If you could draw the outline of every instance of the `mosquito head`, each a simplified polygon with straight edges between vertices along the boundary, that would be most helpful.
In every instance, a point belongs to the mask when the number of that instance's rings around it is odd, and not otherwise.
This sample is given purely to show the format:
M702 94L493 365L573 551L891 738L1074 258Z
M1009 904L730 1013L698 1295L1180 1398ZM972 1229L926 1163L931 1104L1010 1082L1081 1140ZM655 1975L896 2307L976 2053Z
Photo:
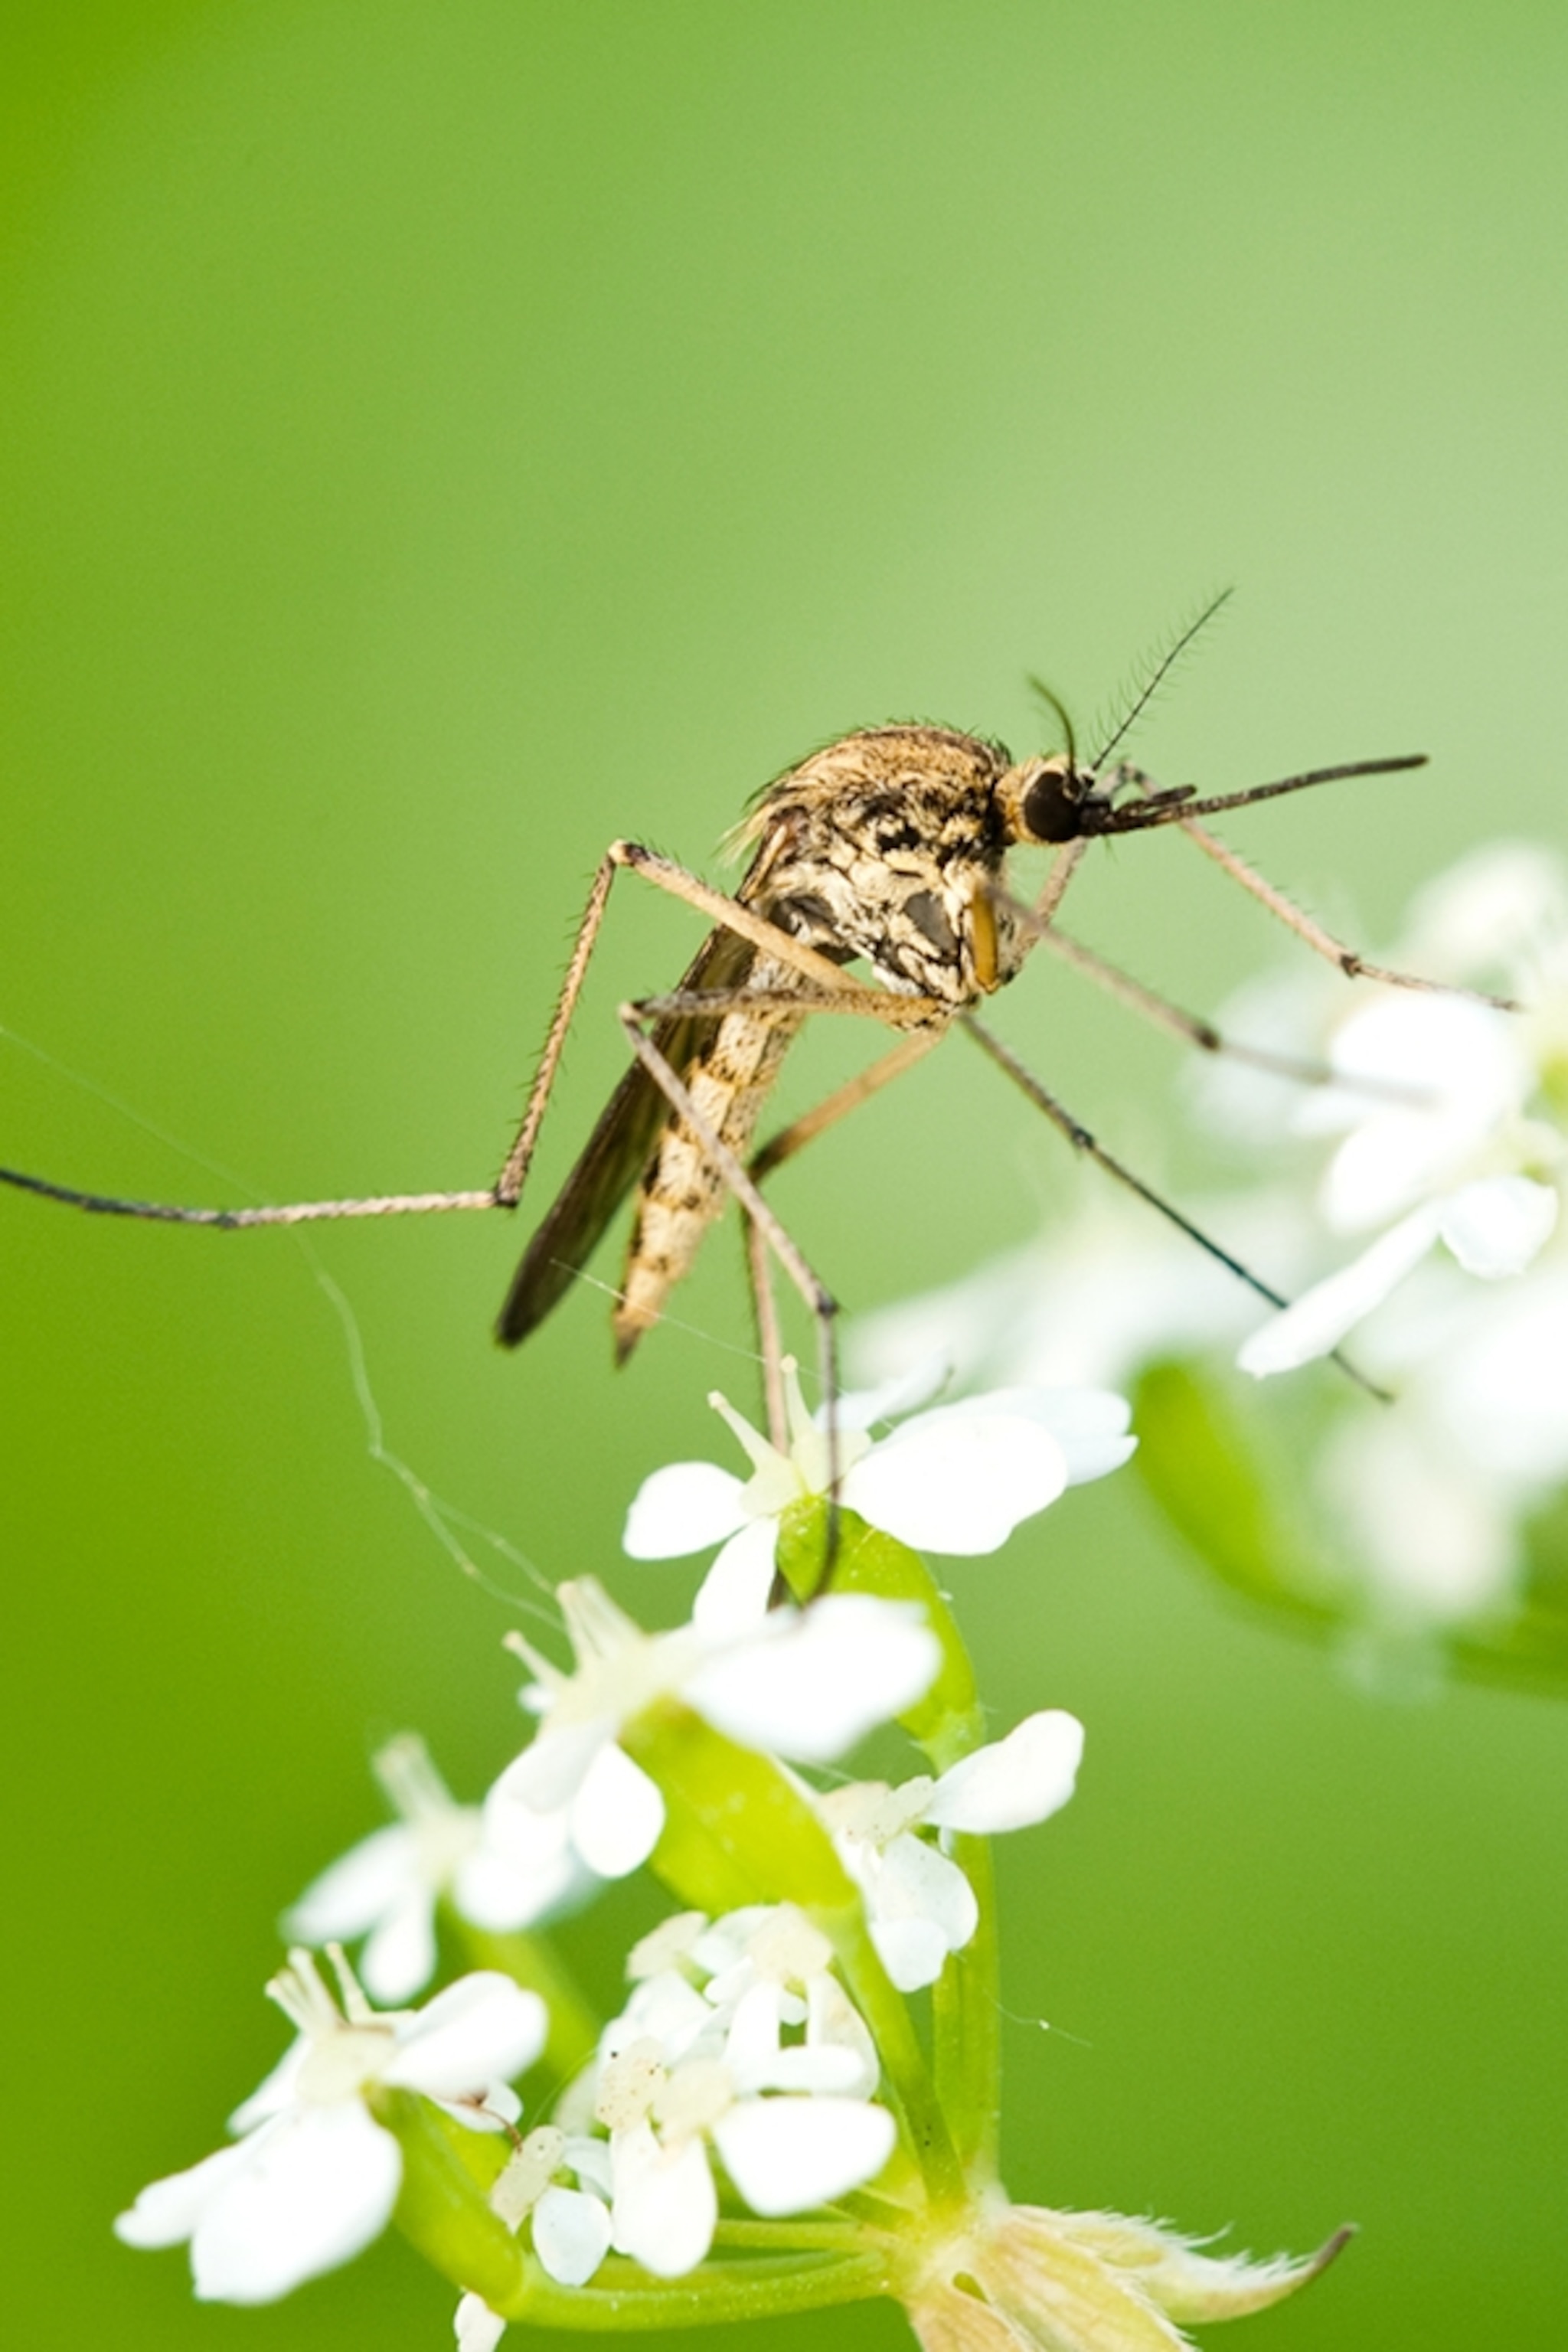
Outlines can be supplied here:
M1008 770L996 785L996 801L1010 843L1058 845L1079 838L1088 831L1097 830L1093 814L1105 796L1107 787L1091 771L1078 765L1068 752L1025 761Z

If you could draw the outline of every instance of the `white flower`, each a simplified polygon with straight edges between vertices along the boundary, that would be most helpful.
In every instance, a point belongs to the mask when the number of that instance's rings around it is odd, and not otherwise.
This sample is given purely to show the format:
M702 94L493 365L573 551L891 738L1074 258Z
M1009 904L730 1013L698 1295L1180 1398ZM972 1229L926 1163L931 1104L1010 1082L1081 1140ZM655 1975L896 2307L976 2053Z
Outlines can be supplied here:
M504 1853L484 1837L480 1809L458 1804L449 1795L418 1736L405 1733L384 1746L374 1759L375 1772L401 1820L360 1842L313 1881L285 1917L286 1935L314 1947L367 1937L357 1973L374 2000L391 2004L405 2000L426 1985L436 1969L436 1906L445 1896L473 1925L495 1930L518 1929L543 1916L576 1889L584 1874L565 1836L537 1838L531 1852L516 1843Z
M909 1382L895 1390L845 1396L837 1408L838 1495L845 1507L910 1547L953 1556L996 1550L1019 1523L1056 1500L1068 1484L1100 1475L1126 1460L1133 1448L1124 1401L1099 1392L1015 1389L919 1413L877 1443L868 1427L909 1400ZM718 1542L723 1545L698 1595L693 1614L698 1625L720 1633L756 1623L765 1612L773 1580L778 1521L793 1504L826 1492L833 1472L827 1431L805 1407L793 1363L785 1363L790 1452L782 1454L716 1392L710 1400L737 1437L754 1467L747 1482L707 1462L669 1465L646 1480L632 1503L623 1540L627 1554L642 1560L678 1557Z
M1300 1159L1303 1135L1329 1147L1326 1171L1303 1171L1200 1206L1196 1222L1298 1303L1252 1335L1241 1361L1256 1373L1333 1347L1376 1306L1354 1341L1357 1366L1397 1394L1395 1411L1361 1409L1347 1389L1302 1470L1336 1520L1372 1630L1398 1638L1507 1615L1531 1567L1526 1523L1568 1479L1568 1221L1557 1213L1568 1152L1568 872L1547 854L1506 842L1479 850L1421 893L1392 963L1447 982L1503 991L1525 1008L1511 1014L1468 1001L1358 987L1310 967L1255 982L1218 1016L1222 1032L1302 1066L1329 1065L1339 1081L1318 1088L1226 1056L1199 1056L1193 1071L1209 1121L1251 1158ZM851 1362L871 1379L916 1353L944 1350L968 1381L1081 1380L1116 1384L1152 1363L1228 1345L1256 1313L1241 1286L1192 1247L1102 1194L1069 1226L943 1290L887 1311L851 1330ZM1324 1234L1358 1236L1362 1254L1324 1276ZM1324 1176L1310 1206L1305 1184Z
M1212 1070L1205 1091L1222 1121L1257 1139L1265 1132L1338 1138L1321 1178L1318 1207L1331 1233L1376 1234L1369 1248L1258 1331L1241 1351L1242 1367L1262 1377L1331 1349L1441 1242L1467 1273L1492 1281L1521 1274L1542 1246L1556 1222L1564 1146L1560 1119L1542 1115L1568 1053L1568 891L1558 862L1518 844L1498 844L1477 853L1420 893L1394 963L1462 986L1503 984L1524 1007L1511 1013L1464 996L1384 991L1350 1000L1327 979L1254 987L1220 1022L1232 1034L1259 1034L1303 1058L1324 1056L1338 1083L1294 1091L1237 1065Z
M551 2126L535 2129L515 2150L490 2189L489 2203L500 2220L515 2232L528 2218L533 2250L546 2273L559 2284L576 2287L586 2284L596 2272L611 2242L609 2154L603 2142L569 2135ZM459 2352L494 2352L507 2323L471 2292L460 2299L453 2322ZM573 2171L581 2186L564 2186L558 2178L563 2171Z
M881 1382L903 1364L938 1357L951 1364L963 1387L1116 1390L1152 1360L1238 1340L1255 1318L1253 1297L1226 1268L1136 1202L1110 1191L1098 1178L1086 1188L1082 1208L1066 1220L1056 1218L1037 1239L985 1263L957 1281L856 1319L847 1335L848 1360L858 1378ZM1303 1263L1298 1216L1281 1201L1235 1193L1196 1204L1195 1221L1246 1263L1266 1269L1286 1289Z
M500 1778L485 1801L487 1833L500 1851L557 1820L587 1866L605 1878L625 1875L650 1854L664 1823L664 1803L656 1783L615 1744L622 1725L664 1696L679 1697L724 1734L745 1745L810 1763L828 1762L921 1696L938 1671L940 1646L916 1608L867 1596L829 1594L803 1610L781 1609L744 1629L723 1631L694 1623L663 1633L645 1633L592 1579L562 1585L558 1595L575 1654L575 1673L565 1675L518 1637L512 1643L537 1677L524 1698L542 1717L538 1735Z
M850 1783L816 1801L846 1867L864 1891L869 1931L890 1979L901 1992L934 1983L949 1954L967 1945L978 1922L978 1906L968 1878L944 1851L915 1833L923 1826L947 1832L993 1833L1042 1822L1071 1799L1083 1748L1084 1731L1075 1717L1050 1709L1025 1718L1006 1738L972 1752L935 1780L922 1775L893 1790L883 1783Z
M299 2029L299 2038L271 2075L230 2119L241 2140L195 2167L151 2184L113 2225L123 2242L144 2248L190 2241L195 2292L200 2298L251 2305L274 2300L310 2277L344 2263L377 2235L391 2215L403 2173L399 2143L367 2111L364 2094L378 2085L420 2091L476 2128L503 2128L520 2112L508 2081L531 2064L543 2048L547 2021L543 2002L498 1973L472 1973L444 1990L420 2012L375 2012L369 2007L340 1953L333 1952L343 2006L334 2003L310 1953L298 1949L267 1990Z
M1509 1607L1526 1568L1521 1525L1568 1477L1568 1249L1561 1240L1521 1283L1482 1287L1466 1283L1454 1268L1434 1264L1393 1301L1363 1351L1370 1370L1399 1390L1396 1412L1351 1414L1330 1434L1320 1466L1320 1485L1372 1572L1373 1616L1394 1631L1458 1623Z
M1347 1234L1384 1229L1360 1256L1305 1293L1247 1340L1237 1360L1260 1378L1328 1353L1441 1242L1467 1273L1492 1281L1522 1273L1550 1236L1559 1214L1557 1190L1540 1176L1563 1160L1562 1138L1523 1115L1537 1083L1524 1033L1509 1014L1463 998L1413 994L1385 998L1361 1009L1341 1026L1331 1045L1331 1066L1360 1089L1329 1087L1302 1102L1295 1122L1299 1132L1343 1132L1324 1175L1319 1199L1329 1228Z
M680 2276L707 2255L717 2219L718 2199L708 2151L710 2142L739 2194L756 2213L773 2218L828 2204L879 2173L897 2139L892 2114L869 2097L878 2074L871 2038L831 1971L831 1948L801 1914L786 1905L732 1915L710 1927L690 1914L639 1948L633 1963L674 1958L710 1980L701 1990L676 1966L645 1976L623 2015L605 2030L595 2113L610 2134L613 2243L658 2276Z

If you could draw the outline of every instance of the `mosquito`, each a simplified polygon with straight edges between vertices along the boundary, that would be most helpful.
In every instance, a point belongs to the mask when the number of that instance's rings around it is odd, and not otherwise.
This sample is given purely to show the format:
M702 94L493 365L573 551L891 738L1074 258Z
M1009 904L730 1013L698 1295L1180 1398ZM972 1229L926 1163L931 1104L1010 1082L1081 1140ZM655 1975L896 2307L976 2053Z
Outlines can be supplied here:
M519 1131L497 1179L488 1188L214 1210L106 1197L1 1167L0 1181L89 1212L227 1229L407 1213L517 1208L524 1189L556 1074L616 875L629 871L705 916L713 926L675 990L617 1008L633 1059L523 1255L499 1314L497 1338L511 1348L533 1332L569 1290L634 1187L634 1224L612 1318L616 1355L623 1363L662 1311L730 1195L743 1212L770 1430L782 1445L785 1425L783 1361L770 1260L775 1260L816 1321L819 1381L833 1444L837 1302L763 1194L766 1176L929 1053L954 1025L964 1031L1077 1150L1159 1212L1274 1307L1288 1301L1110 1152L982 1022L977 1008L1009 982L1041 944L1190 1044L1311 1081L1327 1072L1226 1038L1062 932L1057 914L1091 842L1174 825L1315 951L1347 974L1410 989L1444 985L1373 964L1309 917L1207 829L1207 817L1339 780L1394 773L1425 765L1425 753L1354 761L1205 798L1189 784L1165 790L1114 752L1168 672L1223 597L1177 639L1098 754L1080 764L1067 714L1049 689L1036 686L1067 733L1067 751L1014 760L999 742L936 725L893 724L858 730L813 753L762 790L731 842L751 860L732 897L631 840L610 845L594 879ZM866 1019L899 1034L892 1050L756 1150L757 1123L790 1045L807 1020L822 1013ZM1043 888L1031 905L1008 887L1009 854L1031 846L1055 852Z

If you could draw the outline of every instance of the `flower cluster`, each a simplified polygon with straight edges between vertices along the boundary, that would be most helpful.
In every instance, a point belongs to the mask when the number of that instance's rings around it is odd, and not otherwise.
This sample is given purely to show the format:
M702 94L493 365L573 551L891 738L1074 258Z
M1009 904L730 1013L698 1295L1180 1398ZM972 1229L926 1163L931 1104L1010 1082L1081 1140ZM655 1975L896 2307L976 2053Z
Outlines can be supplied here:
M1261 1379L1301 1366L1350 1341L1362 1373L1397 1401L1391 1411L1341 1383L1291 1449L1308 1464L1309 1497L1342 1566L1325 1565L1317 1590L1347 1589L1350 1612L1373 1625L1489 1638L1524 1605L1533 1525L1568 1481L1568 1221L1560 1213L1568 1164L1568 874L1545 852L1502 843L1475 853L1421 893L1387 961L1445 984L1447 993L1348 984L1317 966L1252 985L1220 1013L1220 1029L1322 1077L1306 1085L1220 1055L1205 1061L1195 1098L1209 1129L1253 1167L1253 1187L1197 1204L1199 1223L1295 1299L1260 1323L1249 1295L1179 1237L1160 1233L1142 1211L1100 1200L1067 1233L874 1321L858 1335L858 1364L870 1377L941 1350L970 1379L1131 1381L1148 1367L1232 1348L1241 1369ZM1510 1012L1465 990L1496 992L1519 1008Z
M1128 1457L1127 1406L1111 1394L1023 1388L933 1409L931 1385L842 1400L837 1427L809 1414L789 1370L787 1452L714 1400L752 1465L747 1481L704 1463L656 1472L631 1504L625 1546L639 1560L721 1547L687 1622L648 1633L589 1577L560 1588L568 1665L516 1635L534 1732L478 1805L456 1801L412 1738L384 1749L377 1769L397 1816L317 1878L287 1915L296 1949L269 1989L297 2036L268 2080L232 2116L233 2145L143 2191L115 2226L130 2245L188 2243L199 2296L264 2303L355 2254L392 2220L453 2283L459 2352L491 2352L510 2323L596 2329L739 2322L879 2294L901 2302L928 2352L1140 2352L1183 2344L1182 2322L1239 2315L1289 2294L1322 2264L1215 2260L1153 2224L1009 2204L995 2171L999 1989L988 1839L1043 1823L1072 1798L1085 1737L1074 1716L1047 1706L989 1740L968 1654L912 1538L952 1555L993 1551L1020 1521ZM637 1868L650 1871L677 1906L630 1953L620 2014L597 2020L547 1937L550 1919ZM840 1759L900 1726L927 1767L896 1782L844 1778ZM424 1989L454 1943L477 1963L416 2011L401 2004ZM309 1948L329 1952L336 1997ZM341 1946L363 1943L358 1977Z

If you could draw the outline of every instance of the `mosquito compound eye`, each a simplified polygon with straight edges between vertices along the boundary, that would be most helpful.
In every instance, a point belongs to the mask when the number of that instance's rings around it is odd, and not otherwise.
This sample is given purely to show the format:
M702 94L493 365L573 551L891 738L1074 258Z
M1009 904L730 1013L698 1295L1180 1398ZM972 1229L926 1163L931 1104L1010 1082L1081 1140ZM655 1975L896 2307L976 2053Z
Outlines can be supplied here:
M1029 836L1038 842L1058 845L1079 839L1081 830L1082 791L1078 778L1069 772L1055 767L1045 769L1027 788L1022 799L1021 817Z

